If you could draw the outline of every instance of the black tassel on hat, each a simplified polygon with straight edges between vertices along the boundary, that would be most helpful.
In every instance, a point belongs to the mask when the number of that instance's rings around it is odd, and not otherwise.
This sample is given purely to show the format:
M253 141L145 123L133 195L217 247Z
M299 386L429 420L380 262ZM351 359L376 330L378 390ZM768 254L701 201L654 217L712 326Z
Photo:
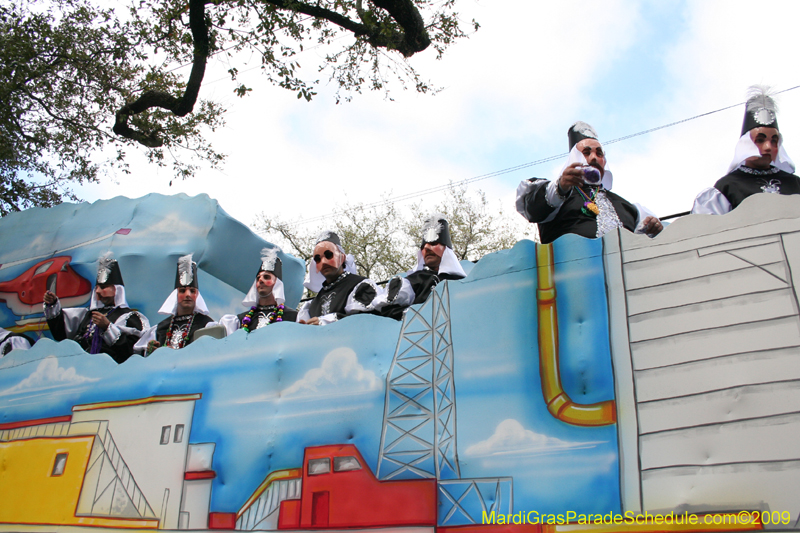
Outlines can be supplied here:
M265 271L273 273L278 279L282 280L282 264L281 260L277 255L280 250L279 248L263 248L261 252L261 261L258 273Z
M341 248L341 244L339 236L334 232L326 230L320 233L317 237L315 244L315 246L322 242L330 242Z

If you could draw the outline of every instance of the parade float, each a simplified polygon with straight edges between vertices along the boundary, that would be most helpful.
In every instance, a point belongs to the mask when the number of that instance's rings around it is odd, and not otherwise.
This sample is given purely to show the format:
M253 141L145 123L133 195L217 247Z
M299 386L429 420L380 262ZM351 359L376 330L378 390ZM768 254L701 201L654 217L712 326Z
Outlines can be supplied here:
M112 250L124 274L129 304L157 323L159 307L172 288L177 257L191 253L198 264L201 290L213 317L239 311L267 243L206 197L151 195L24 211L0 219L0 327L40 339L30 350L14 350L0 360L0 531L211 530L377 530L393 532L678 531L732 531L797 528L800 503L800 319L795 278L800 269L800 198L757 195L726 216L688 216L676 221L654 240L619 230L595 241L568 235L547 246L526 241L467 265L466 279L440 283L426 303L409 308L402 320L360 314L321 328L286 322L220 339L203 337L182 350L158 349L146 358L135 355L119 366L105 354L87 354L73 341L52 342L42 315L43 289L53 287L66 306L87 306L99 255ZM301 296L304 264L282 253L287 305L296 306Z

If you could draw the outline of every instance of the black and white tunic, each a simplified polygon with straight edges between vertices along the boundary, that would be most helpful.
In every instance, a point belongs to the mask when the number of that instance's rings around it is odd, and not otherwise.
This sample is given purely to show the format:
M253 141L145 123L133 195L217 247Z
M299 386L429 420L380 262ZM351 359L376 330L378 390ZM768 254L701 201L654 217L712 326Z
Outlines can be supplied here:
M59 301L51 306L45 305L45 317L54 340L59 341L67 339L74 340L87 352L91 350L92 342L96 326L91 321L92 311L100 312L106 316L111 323L107 329L101 334L102 344L100 352L108 354L118 363L126 361L133 353L133 347L140 337L143 328L149 326L147 319L137 312L126 307L106 307L91 309L83 308L61 309Z
M696 197L692 210L692 214L725 214L736 208L746 198L755 194L766 193L789 195L800 194L800 177L774 167L763 170L740 166L732 172L717 181L713 187L704 190Z
M35 342L33 339L26 335L19 333L14 333L0 328L0 357L3 357L13 350L20 349L29 349Z
M196 331L205 327L210 323L214 322L212 318L202 313L193 313L193 315L184 315L180 316L170 317L160 322L155 329L155 339L162 346L167 346L177 349L183 347L179 344L183 341L184 336L191 320L191 327L186 335L186 340L183 346L187 346L192 342L192 337ZM170 323L172 326L170 330Z
M374 301L378 293L378 288L372 280L352 273L343 272L334 282L324 282L321 289L313 299L305 304L298 313L297 320L306 320L319 316L321 326L353 314L374 311Z
M250 331L254 331L263 327L270 325L269 318L272 313L276 312L277 306L273 305L265 306L258 305L252 319L249 327ZM284 306L282 321L291 322L295 322L297 317L297 310ZM240 329L241 327L241 323L249 311L238 314L237 316Z
M276 311L277 306L273 305L265 306L257 305L256 310L252 318L249 329L250 332L265 327L270 324L269 320L270 314ZM237 315L229 314L221 317L219 324L225 327L226 335L230 335L243 327L242 323L245 317L250 310L248 310ZM297 322L298 311L292 308L284 306L282 321L289 322Z
M464 276L444 272L440 273L427 268L414 272L410 274L406 277L415 293L415 298L412 304L417 304L424 303L427 299L432 291L440 281L449 280L456 280L463 279Z
M556 181L533 178L522 182L518 188L516 206L518 212L531 222L538 224L540 239L543 244L550 243L562 235L571 233L590 238L599 238L609 231L622 227L632 232L638 230L641 222L649 213L640 211L640 207L631 203L607 189L587 186L582 189L590 199L594 195L594 200L600 212L595 216L586 215L581 209L584 205L585 199L573 187L566 196L562 197L558 194Z
M381 307L381 315L399 320L403 318L404 311L409 305L420 304L426 301L435 287L440 281L464 279L464 275L443 272L439 273L426 267L421 270L411 272L404 278L396 278L391 281L386 292L386 298L388 305ZM399 281L403 285L396 285Z

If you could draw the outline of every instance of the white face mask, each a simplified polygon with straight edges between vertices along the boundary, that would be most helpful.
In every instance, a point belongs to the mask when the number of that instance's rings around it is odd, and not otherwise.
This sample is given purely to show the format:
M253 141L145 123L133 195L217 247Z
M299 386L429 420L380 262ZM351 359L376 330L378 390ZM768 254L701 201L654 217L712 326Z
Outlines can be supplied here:
M749 131L740 137L735 148L734 156L728 168L728 173L732 172L744 163L749 157L760 157L760 150L753 141ZM784 149L783 137L781 136L779 143L778 154L775 160L773 161L772 166L789 173L795 173L795 165Z

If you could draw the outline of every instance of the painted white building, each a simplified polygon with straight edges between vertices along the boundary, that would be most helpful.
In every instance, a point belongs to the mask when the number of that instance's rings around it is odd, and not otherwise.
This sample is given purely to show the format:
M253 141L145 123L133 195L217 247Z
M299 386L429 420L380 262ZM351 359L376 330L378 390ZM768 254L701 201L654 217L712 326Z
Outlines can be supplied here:
M653 241L623 232L604 237L617 403L623 510L737 511L744 509L790 512L794 524L800 510L800 349L800 320L797 285L800 281L800 197L759 194L749 198L738 208L726 216L693 216L682 219Z
M107 427L121 456L164 529L177 529L179 519L186 462L188 454L188 440L190 433L195 401L201 398L201 394L163 396L116 402L106 402L74 406L70 435L81 434L85 422L107 422Z
M178 529L207 529L212 484L215 474L212 468L212 461L216 443L204 443L202 444L190 444L188 448L180 510Z

